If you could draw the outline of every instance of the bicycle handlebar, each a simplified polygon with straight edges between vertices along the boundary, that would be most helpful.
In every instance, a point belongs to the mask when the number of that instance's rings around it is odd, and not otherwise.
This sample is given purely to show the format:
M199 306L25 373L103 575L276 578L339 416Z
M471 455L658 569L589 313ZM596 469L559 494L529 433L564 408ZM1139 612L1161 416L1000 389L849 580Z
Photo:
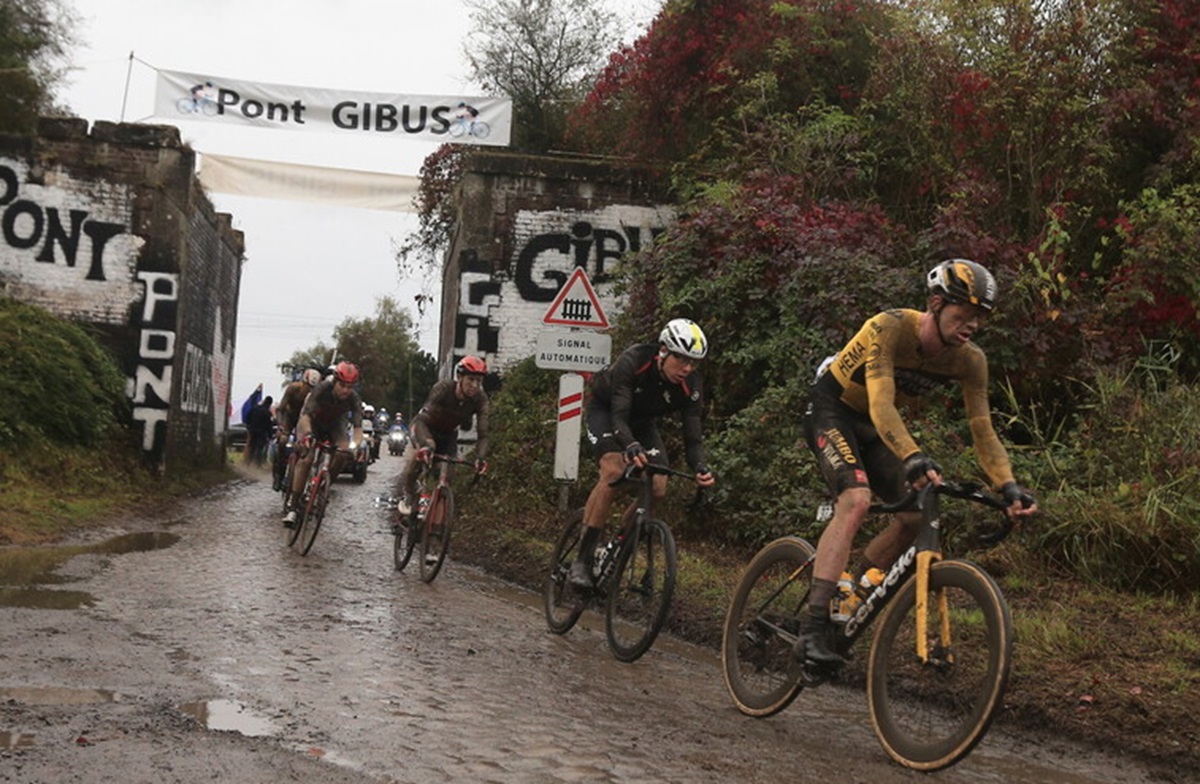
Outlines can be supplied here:
M435 463L439 462L453 464L475 466L476 460L461 458L454 456L436 453L430 455L430 466ZM478 471L474 475L474 480L477 481L481 475Z
M609 486L616 486L627 481L633 480L640 471L644 478L655 475L675 476L695 481L695 474L680 471L661 464L649 463L642 468L631 462L625 468L621 476L609 482Z
M925 499L930 492L970 501L1002 511L1006 511L1009 505L1004 498L987 491L981 483L973 482L958 483L945 479L941 485L927 484L920 490L913 489L902 499L893 503L878 503L870 505L871 514L885 514L906 511L915 511L924 509ZM996 545L1008 536L1013 526L1013 521L1005 514L1002 524L994 530L977 534L977 539L982 546L990 547Z

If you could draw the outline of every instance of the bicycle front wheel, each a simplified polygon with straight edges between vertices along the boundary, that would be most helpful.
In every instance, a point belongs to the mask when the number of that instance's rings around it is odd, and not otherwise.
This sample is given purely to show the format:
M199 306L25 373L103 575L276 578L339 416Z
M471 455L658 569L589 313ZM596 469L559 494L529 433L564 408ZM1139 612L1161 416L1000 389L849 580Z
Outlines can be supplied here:
M964 561L944 561L931 565L927 630L930 662L922 664L916 656L916 580L909 580L880 618L868 660L868 705L874 730L888 754L903 766L923 771L939 770L962 760L983 737L1001 705L1011 665L1013 631L1010 610L996 582L978 566Z
M569 575L571 565L578 556L580 542L584 531L583 509L579 509L571 514L556 544L549 573L544 585L543 598L545 616L549 630L556 634L564 634L573 627L583 612L585 606L584 597L570 584Z
M420 577L424 582L429 583L437 576L444 562L449 546L451 525L454 517L454 506L452 493L448 487L440 486L434 490L427 512L425 523L422 529L421 548Z
M300 554L305 557L311 549L314 543L323 519L328 499L330 476L328 470L322 467L313 488L305 514L299 539Z
M393 558L396 571L403 571L409 562L420 536L419 522L417 510L413 509L410 513L399 520L393 531L394 540L393 545Z
M746 568L733 596L725 618L721 651L725 683L736 706L742 713L755 717L770 716L786 708L802 690L802 665L794 660L793 647L798 637L801 617L806 610L811 585L814 548L805 540L795 537L784 537L769 543L757 553Z
M606 635L613 654L619 661L632 662L639 658L650 648L662 627L670 610L676 580L677 566L676 546L669 528L662 521L650 519L644 522L636 541L626 540L616 564L608 597L606 617Z

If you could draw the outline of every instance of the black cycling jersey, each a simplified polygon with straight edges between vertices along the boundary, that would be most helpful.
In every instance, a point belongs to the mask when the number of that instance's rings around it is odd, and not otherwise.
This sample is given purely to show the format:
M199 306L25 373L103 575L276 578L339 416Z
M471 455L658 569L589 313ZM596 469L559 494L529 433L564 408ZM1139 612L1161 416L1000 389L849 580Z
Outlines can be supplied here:
M655 419L673 412L680 414L687 461L693 470L701 468L705 462L701 426L702 402L702 379L694 373L678 385L666 380L658 369L658 344L641 344L626 349L612 364L597 372L591 381L589 409L600 408L610 413L612 434L595 432L594 436L610 435L622 449L638 439L634 433L652 426Z

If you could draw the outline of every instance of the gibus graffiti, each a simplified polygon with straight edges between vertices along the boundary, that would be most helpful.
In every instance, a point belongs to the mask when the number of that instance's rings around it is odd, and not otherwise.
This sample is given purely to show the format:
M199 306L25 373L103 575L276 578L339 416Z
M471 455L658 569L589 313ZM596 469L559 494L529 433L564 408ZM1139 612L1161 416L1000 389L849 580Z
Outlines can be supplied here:
M590 212L561 210L517 212L514 220L514 256L503 263L504 273L494 276L488 264L481 261L473 250L462 251L459 260L459 293L452 356L453 362L468 354L485 357L492 368L499 370L533 354L547 307L576 267L585 267L609 320L620 310L614 290L613 269L622 258L644 248L675 218L671 208L618 205Z

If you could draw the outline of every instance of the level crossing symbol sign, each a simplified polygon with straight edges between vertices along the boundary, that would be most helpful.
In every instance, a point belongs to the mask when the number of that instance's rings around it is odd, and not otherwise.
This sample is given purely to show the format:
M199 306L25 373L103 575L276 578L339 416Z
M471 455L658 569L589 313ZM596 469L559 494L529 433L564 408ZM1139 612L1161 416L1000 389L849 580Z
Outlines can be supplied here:
M544 324L577 327L609 328L609 324L586 272L583 267L577 267L560 290L543 318Z

